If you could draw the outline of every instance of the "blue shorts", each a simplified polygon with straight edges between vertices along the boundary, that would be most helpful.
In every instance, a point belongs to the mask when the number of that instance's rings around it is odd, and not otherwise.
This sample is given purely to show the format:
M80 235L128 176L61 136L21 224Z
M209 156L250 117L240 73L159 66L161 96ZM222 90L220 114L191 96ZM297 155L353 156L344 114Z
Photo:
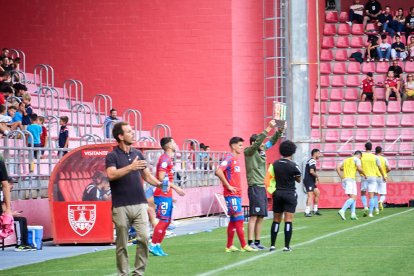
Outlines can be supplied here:
M227 203L228 214L230 217L230 221L237 221L244 220L244 214L242 209L241 198L236 196L227 196L226 198L225 196L226 205Z
M171 222L172 215L173 203L172 198L168 197L166 197L154 196L154 202L156 206L156 217L160 220L167 222Z

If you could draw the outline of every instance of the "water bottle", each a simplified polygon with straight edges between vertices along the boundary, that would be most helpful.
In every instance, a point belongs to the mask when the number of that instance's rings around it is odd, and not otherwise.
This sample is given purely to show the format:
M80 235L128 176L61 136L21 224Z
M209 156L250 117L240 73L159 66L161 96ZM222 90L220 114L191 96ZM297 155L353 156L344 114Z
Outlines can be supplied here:
M168 188L169 178L167 174L166 174L162 182L162 190L165 194L166 193L168 192Z

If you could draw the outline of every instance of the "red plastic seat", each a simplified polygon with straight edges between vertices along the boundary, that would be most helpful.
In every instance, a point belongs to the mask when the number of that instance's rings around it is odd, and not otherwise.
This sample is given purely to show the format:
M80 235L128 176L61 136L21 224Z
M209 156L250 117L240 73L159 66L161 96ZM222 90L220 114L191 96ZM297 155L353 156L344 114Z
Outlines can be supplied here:
M385 102L381 101L376 101L375 103L374 101L373 108L373 113L382 114L384 114L386 111L386 106Z
M355 131L355 141L361 142L365 142L369 140L369 133L368 129L359 129Z
M323 147L322 154L325 156L335 156L337 155L337 151L336 144L334 143L325 143Z
M342 129L340 134L340 138L339 136L341 142L345 142L349 140L352 140L354 136L353 132L355 132L351 129Z
M334 87L341 87L345 86L344 76L342 75L334 75L332 78L331 85Z
M353 24L351 29L351 33L354 35L363 35L364 33L364 29L363 24Z
M332 67L330 62L324 62L320 63L320 70L321 74L331 74L332 72Z
M361 67L362 73L367 74L369 72L370 72L374 73L375 71L375 63L371 62L367 63L365 61L362 65L362 69Z
M385 116L383 115L374 115L373 117L372 115L372 120L371 125L374 127L384 127L385 125Z
M405 65L405 71L403 72L409 73L413 73L414 71L414 62L406 62Z
M397 161L395 157L396 156L391 156L387 158L388 160L389 166L391 169L392 170L396 169L397 165Z
M410 128L408 129L401 129L401 134L400 132L401 138L401 140L404 141L413 141L414 139L414 129Z
M410 113L414 112L414 101L404 101L403 104L402 108L402 112L409 113Z
M320 106L318 102L315 102L314 107L313 113L315 114L319 114L319 108L321 112L321 114L326 114L327 108L327 104L326 102L322 102L321 101Z
M320 99L321 101L325 101L328 100L328 89L321 89L320 92ZM318 100L319 100L319 94L317 90L316 92L315 99Z
M351 115L352 116L344 116L342 120L342 127L347 128L354 128L355 126L355 116Z
M351 143L347 143L342 145L337 148L338 154L341 156L348 156L352 155L353 149L353 145Z
M326 36L328 37L323 37L322 44L321 48L322 47L324 49L329 49L335 47L335 42L334 37L330 36Z
M332 61L333 59L333 53L331 49L322 49L321 51L321 55L320 60L323 61Z
M341 114L342 112L342 103L340 102L330 102L329 109L329 114Z
M357 100L358 98L358 90L354 88L348 88L345 90L345 94L344 99L347 100L354 101L352 100Z
M325 137L325 141L328 142L337 142L339 139L339 131L336 129L327 129Z
M356 114L357 108L357 103L355 102L346 102L344 103L343 112L345 114Z
M385 143L384 147L383 147L385 156L386 155L390 155L394 156L397 155L397 154L399 150L398 143Z
M311 139L314 140L320 140L321 138L319 129L311 129Z
M337 62L334 64L333 73L336 74L345 74L346 72L346 63L344 62Z
M326 126L329 128L339 128L340 124L340 116L338 115L331 115L330 117L329 115Z
M337 48L346 48L350 47L349 39L348 36L341 36L337 38L336 45Z
M349 86L360 86L361 84L360 80L358 75L349 75L347 76L346 85Z
M397 113L401 112L401 103L396 101L390 101L387 108L387 112L390 113Z
M403 158L399 158L398 163L398 168L401 169L412 169L413 167L413 160L406 157L401 157ZM387 160L390 162L390 159Z
M312 117L312 121L311 124L312 128L319 128L320 124L321 125L323 129L325 126L325 121L323 116L321 117L317 115L313 115Z
M399 153L401 155L412 155L413 153L413 143L411 142L402 142L401 144L400 142Z
M327 12L326 13L325 18L325 22L330 23L337 23L338 21L338 12L334 11L335 12L329 11Z
M335 55L334 57L336 61L344 61L348 60L348 54L347 50L343 49L338 49L337 51L336 49Z
M376 27L374 23L368 23L366 26L366 31L364 31L368 34L377 34L378 32Z
M388 129L385 133L385 140L388 141L395 141L399 136L399 130L397 129Z
M370 134L369 138L372 142L376 142L383 141L384 139L384 130L381 128L375 128L377 129L372 129L370 130Z
M336 35L336 25L334 24L325 24L323 32L324 35L328 36L332 36Z
M386 126L389 127L398 127L400 124L400 118L399 114L391 114L393 115L388 115L386 121Z
M384 100L385 98L385 88L383 88L377 87L379 88L374 88L374 94L377 100Z
M372 109L371 102L360 102L358 106L358 113L361 114L370 114Z
M361 72L361 66L359 62L349 62L348 67L348 71L347 69L348 74L360 74Z
M340 12L339 17L339 22L344 23L346 23L348 20L349 19L348 12L342 11L344 12Z
M365 143L354 143L353 146L353 151L354 153L357 149L358 150L363 152L365 149L365 145L366 141L363 142Z
M355 124L359 127L366 128L364 127L369 127L370 125L370 117L367 115L362 115L358 116L357 120L357 124Z
M381 75L376 75L374 76L375 80L375 81L378 85L381 84L383 85L386 79L386 75L384 74L379 74Z
M321 75L320 78L320 83L321 87L329 87L330 85L330 79L328 75Z
M331 170L335 169L337 165L336 163L336 159L333 157L323 157L321 161L321 170Z
M414 116L411 114L403 114L401 120L401 126L406 127L414 127Z
M377 73L384 74L388 72L389 64L388 62L377 62L376 71Z
M335 88L331 90L330 95L330 100L333 101L342 101L343 99L343 90L339 88L340 89L336 88Z
M365 47L365 44L363 36L352 36L350 42L350 47L355 48L361 48Z
M338 32L337 30L338 35L350 35L351 31L351 27L348 24L344 23L340 23L338 27Z

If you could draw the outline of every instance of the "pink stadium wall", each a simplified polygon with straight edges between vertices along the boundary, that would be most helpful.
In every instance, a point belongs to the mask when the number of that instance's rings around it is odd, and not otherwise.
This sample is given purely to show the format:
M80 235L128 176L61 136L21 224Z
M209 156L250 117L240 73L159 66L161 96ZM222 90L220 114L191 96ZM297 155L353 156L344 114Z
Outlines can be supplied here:
M165 123L171 126L176 140L181 142L183 138L195 138L220 150L227 149L228 138L234 134L247 138L251 133L261 130L263 122L262 6L261 1L251 0L237 1L223 0L201 1L186 0L122 1L107 0L97 1L64 1L42 0L33 1L15 0L3 17L6 22L15 22L8 28L7 39L2 46L21 49L27 54L27 68L32 71L35 64L44 63L50 64L55 68L57 84L61 85L65 79L73 78L80 79L85 85L86 99L91 100L96 93L108 93L114 98L114 107L119 109L134 108L142 111L144 128L149 129L156 123Z

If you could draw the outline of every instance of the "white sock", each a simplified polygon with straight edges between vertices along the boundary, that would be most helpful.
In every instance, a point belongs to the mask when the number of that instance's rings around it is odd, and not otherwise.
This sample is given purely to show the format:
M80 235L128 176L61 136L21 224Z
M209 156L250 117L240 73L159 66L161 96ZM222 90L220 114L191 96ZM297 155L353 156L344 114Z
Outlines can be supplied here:
M318 205L316 203L314 206L314 212L317 212L318 210Z
M308 214L310 213L310 206L306 206L305 213Z

